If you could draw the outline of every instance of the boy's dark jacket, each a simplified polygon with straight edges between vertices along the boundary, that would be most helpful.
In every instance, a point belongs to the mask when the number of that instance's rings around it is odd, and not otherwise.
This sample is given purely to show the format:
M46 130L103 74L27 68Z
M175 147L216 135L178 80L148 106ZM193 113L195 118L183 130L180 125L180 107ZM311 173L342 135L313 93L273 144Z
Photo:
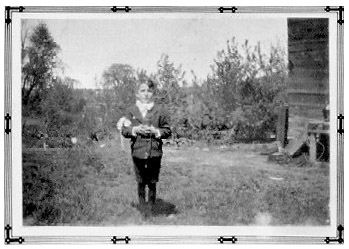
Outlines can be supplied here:
M131 121L131 126L122 128L122 135L126 138L131 138L131 152L133 157L144 159L151 157L161 157L163 153L162 150L162 140L160 139L165 139L171 136L171 131L169 123L169 116L167 112L158 104L154 104L153 108L147 112L146 116L143 118L139 109L136 105L131 106L126 113L125 117ZM160 130L160 134L161 136L157 138L155 134L150 135L148 134L137 134L137 136L132 136L132 127L140 125L141 124L147 125L151 126L152 125Z

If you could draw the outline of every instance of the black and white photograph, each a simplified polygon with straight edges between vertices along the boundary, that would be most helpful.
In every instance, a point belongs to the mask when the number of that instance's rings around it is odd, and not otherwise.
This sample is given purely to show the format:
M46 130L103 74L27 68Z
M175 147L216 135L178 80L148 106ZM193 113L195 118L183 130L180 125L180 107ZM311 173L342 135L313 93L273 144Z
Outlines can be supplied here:
M256 242L264 240L296 244L297 236L311 243L326 243L325 239L338 238L343 217L343 179L342 138L343 96L341 92L341 73L343 61L338 57L342 48L341 38L340 7L308 7L309 13L302 7L285 8L241 7L138 7L134 6L76 7L24 7L8 10L10 33L5 33L5 49L11 47L5 57L5 133L5 160L5 223L17 239L23 237L27 243L62 242L66 236L72 241L99 241L124 243L162 241L201 240L208 243L239 243L239 237Z

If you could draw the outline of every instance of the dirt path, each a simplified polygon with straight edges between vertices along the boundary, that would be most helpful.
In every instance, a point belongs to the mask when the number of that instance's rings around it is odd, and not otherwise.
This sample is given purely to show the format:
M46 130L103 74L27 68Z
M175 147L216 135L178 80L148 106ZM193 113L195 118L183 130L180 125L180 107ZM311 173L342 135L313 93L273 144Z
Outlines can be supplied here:
M268 161L268 156L262 155L258 152L246 149L241 150L241 148L232 148L228 149L224 148L216 148L212 149L208 148L189 147L185 149L164 148L164 162L177 163L188 163L192 165L203 166L235 167L249 167L261 169L266 169L281 168L276 164L272 163Z

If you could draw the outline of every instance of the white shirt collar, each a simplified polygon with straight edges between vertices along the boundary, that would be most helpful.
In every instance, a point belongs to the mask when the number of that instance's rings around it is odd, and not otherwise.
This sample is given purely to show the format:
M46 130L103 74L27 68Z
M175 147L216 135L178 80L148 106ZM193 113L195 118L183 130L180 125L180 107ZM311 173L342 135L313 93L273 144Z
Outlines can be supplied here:
M136 105L139 109L143 117L145 117L146 113L153 108L154 104L154 102L146 103L142 103L138 100L136 100Z

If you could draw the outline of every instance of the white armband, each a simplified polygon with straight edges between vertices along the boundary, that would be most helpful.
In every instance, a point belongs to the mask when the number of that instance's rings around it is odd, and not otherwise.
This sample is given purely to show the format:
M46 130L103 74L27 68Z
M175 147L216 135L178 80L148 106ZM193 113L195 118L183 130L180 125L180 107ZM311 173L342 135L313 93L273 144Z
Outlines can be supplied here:
M157 129L156 138L160 138L161 137L161 133L159 129Z
M132 136L137 136L137 135L134 130L135 127L132 127L132 131L131 132Z

